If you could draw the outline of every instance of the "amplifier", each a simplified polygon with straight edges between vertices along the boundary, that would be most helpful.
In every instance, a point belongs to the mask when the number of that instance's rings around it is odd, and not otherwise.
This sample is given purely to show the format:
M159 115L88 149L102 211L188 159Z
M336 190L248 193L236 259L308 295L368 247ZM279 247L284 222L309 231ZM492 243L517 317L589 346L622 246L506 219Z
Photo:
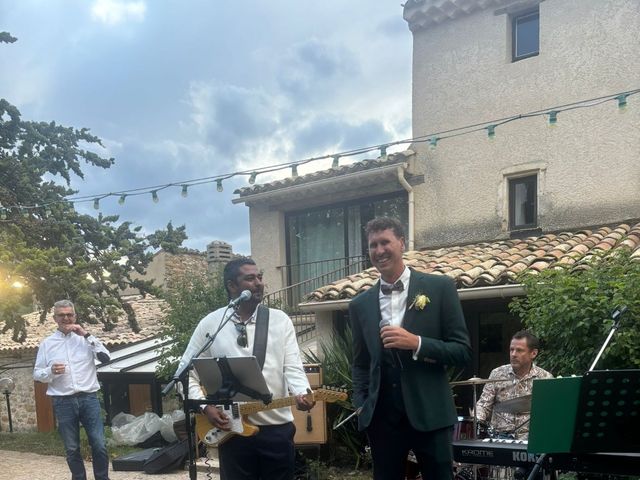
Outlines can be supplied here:
M327 430L326 407L325 402L318 401L312 410L308 412L298 411L294 405L292 408L294 419L294 423L296 427L296 433L294 437L294 441L296 445L323 444L327 442ZM320 364L305 364L304 369L312 389L322 386L322 368Z

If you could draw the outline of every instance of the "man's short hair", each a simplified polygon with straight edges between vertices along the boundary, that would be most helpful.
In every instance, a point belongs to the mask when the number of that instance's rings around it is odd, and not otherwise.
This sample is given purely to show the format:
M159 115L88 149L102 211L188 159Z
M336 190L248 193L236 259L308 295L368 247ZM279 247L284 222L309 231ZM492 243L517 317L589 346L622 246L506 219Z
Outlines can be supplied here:
M67 299L63 299L56 302L55 302L53 306L54 310L61 308L72 308L75 312L75 308L74 303Z
M230 261L225 265L223 273L223 282L228 296L230 296L230 292L228 288L228 282L231 281L235 282L240 273L239 270L242 266L247 265L256 265L255 261L248 257L240 257Z
M527 346L529 350L538 349L539 351L540 345L540 341L537 336L526 330L522 330L515 333L511 338L517 340L526 339Z
M404 238L404 229L401 223L397 219L388 217L376 217L368 222L365 227L365 233L368 237L370 234L375 233L382 231L391 229L397 238Z

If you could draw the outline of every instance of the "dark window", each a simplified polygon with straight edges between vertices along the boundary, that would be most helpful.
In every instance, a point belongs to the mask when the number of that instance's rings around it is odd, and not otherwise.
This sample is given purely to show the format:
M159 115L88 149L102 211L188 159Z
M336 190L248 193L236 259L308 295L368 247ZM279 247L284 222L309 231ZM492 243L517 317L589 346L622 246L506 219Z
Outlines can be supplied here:
M539 51L539 11L536 7L536 10L517 15L512 18L512 59L515 61L538 55Z
M515 178L509 180L509 226L510 230L533 228L537 226L537 175L531 175L531 176Z

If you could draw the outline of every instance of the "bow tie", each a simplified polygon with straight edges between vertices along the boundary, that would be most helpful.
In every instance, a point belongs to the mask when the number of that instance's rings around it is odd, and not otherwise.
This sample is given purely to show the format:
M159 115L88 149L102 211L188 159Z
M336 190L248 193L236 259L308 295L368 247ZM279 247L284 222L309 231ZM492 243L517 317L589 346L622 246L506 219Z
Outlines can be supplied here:
M394 291L402 292L404 290L404 286L401 280L397 280L393 285L381 283L380 288L381 290L384 295L388 295L390 294Z

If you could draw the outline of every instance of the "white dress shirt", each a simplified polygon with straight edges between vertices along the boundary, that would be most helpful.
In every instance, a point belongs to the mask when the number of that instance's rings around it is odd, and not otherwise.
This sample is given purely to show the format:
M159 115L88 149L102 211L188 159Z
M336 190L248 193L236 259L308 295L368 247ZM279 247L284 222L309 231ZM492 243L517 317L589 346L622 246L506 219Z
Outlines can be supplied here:
M281 310L269 309L269 326L265 361L262 371L268 388L274 399L306 393L310 386L304 371L293 324L290 318ZM209 349L203 353L201 357L243 357L252 355L255 336L255 310L251 321L246 325L247 335L247 347L240 347L237 342L238 332L232 320L226 323ZM226 306L209 314L200 321L193 334L180 363L180 367L190 360L193 355L199 351L208 339L207 334L214 334L221 323ZM293 421L293 415L289 407L255 413L249 417L254 425L278 425ZM190 372L189 399L203 399L205 396L200 385L197 373L193 368ZM233 311L229 310L226 316L233 315Z
M64 334L60 330L56 330L53 334L43 340L39 347L35 363L33 375L34 380L48 384L47 395L52 396L66 396L82 392L87 393L96 392L100 387L97 378L95 360L97 352L103 352L109 355L108 351L100 341L91 334L86 338L75 333ZM51 367L55 363L65 363L65 372L61 374L53 374Z
M399 279L403 285L403 291L394 290L389 294L384 294L381 288L379 294L379 302L382 322L387 322L393 326L402 326L403 319L406 311L407 305L410 277L411 272L409 268L405 266L405 268ZM421 339L418 335L418 347L413 353L413 359L417 361L417 354L420 350L421 343ZM380 281L381 285L394 285L386 282L381 277Z

